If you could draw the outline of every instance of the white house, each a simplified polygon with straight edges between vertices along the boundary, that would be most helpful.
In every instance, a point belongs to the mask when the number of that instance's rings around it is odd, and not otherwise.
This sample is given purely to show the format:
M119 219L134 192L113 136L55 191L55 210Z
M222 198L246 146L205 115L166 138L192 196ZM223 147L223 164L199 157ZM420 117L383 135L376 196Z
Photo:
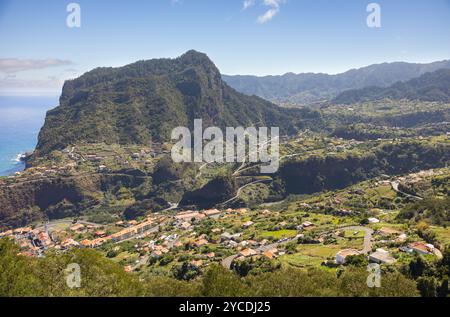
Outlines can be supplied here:
M346 261L346 259L348 256L359 255L361 254L361 252L357 250L353 249L346 249L339 251L336 255L336 263L339 264L344 264Z

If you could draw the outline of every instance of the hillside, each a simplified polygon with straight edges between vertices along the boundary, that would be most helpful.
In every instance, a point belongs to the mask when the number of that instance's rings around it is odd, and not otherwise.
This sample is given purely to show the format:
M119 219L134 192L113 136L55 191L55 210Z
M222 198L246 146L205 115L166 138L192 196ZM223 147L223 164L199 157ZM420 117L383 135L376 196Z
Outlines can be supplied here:
M362 89L346 91L337 97L332 101L335 104L348 104L386 99L400 100L402 99L424 101L446 102L450 102L450 69L443 69L430 73L426 73L418 78L403 82L398 82L391 86L386 88L376 87L367 87Z
M44 155L56 149L61 149L71 144L83 142L88 143L102 142L110 144L148 144L152 142L168 142L172 128L180 126L192 127L194 119L202 118L205 126L217 126L221 127L232 126L279 126L284 133L294 132L299 128L309 125L309 118L313 121L311 125L317 126L321 118L317 113L306 110L289 110L281 108L260 98L247 96L236 91L223 82L219 71L205 54L190 51L176 59L159 59L139 62L119 68L99 68L85 74L79 78L65 83L58 108L48 112L44 126L41 130L35 156Z
M406 81L420 76L428 72L432 72L441 69L446 69L450 68L450 60L426 64L416 64L399 62L378 64L358 69L354 69L341 74L334 75L309 73L297 74L290 73L280 76L268 76L264 77L248 76L229 76L223 75L223 79L232 87L241 92L250 95L256 95L271 101L281 103L287 103L303 105L331 99L343 92L350 89L358 89L370 86L387 87L399 81Z

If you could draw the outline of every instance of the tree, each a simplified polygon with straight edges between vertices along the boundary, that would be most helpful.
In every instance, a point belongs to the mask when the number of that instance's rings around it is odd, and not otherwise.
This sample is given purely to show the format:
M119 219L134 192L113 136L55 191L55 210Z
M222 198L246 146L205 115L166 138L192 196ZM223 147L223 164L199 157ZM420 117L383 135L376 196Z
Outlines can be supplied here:
M202 296L209 297L239 297L248 295L248 290L246 287L236 275L230 271L218 265L213 265L206 273L202 281Z
M417 279L417 287L422 297L435 297L437 296L438 282L436 278L427 276L422 276Z

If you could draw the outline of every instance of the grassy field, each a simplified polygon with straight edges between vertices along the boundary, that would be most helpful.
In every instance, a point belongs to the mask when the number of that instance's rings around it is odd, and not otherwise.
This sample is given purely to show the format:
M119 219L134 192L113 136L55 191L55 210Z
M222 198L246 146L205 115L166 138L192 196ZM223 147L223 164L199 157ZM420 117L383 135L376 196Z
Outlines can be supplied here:
M260 234L261 237L266 238L272 238L270 237L277 239L287 238L291 238L296 236L297 232L296 230L280 230L278 231L265 231Z
M320 264L330 258L334 258L337 252L342 249L337 245L302 245L297 247L297 253L290 255L284 255L279 259L283 264L298 267L315 267L320 266Z
M433 226L429 228L436 233L438 241L440 241L444 246L449 245L450 245L450 231L448 228L438 227Z

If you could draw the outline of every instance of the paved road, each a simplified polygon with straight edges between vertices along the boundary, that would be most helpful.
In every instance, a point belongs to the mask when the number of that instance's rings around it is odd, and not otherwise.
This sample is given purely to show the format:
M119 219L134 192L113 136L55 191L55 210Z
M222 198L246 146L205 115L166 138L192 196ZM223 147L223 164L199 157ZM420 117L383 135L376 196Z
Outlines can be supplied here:
M423 200L423 198L418 196L412 195L404 192L399 189L400 182L391 182L391 185L394 191L400 194L409 198L415 199L418 200Z
M286 244L296 239L294 238L281 242L279 242L268 245L262 246L255 249L255 251L259 253L260 254L265 252L271 249L278 248L281 244ZM223 267L227 269L231 269L232 262L238 257L239 257L239 254L234 254L224 259L221 263Z
M237 191L236 195L232 198L222 203L221 204L221 205L225 205L237 199L238 199L241 194L243 189L247 188L249 186L260 183L264 182L268 182L268 181L272 182L274 180L270 179L266 179L262 180L258 180L247 184L240 187Z
M363 247L362 253L367 254L372 250L372 236L374 232L375 231L371 229L366 227L358 226L351 226L347 227L340 228L341 230L345 230L364 231L365 233Z
M231 269L232 262L240 255L236 254L231 256L230 256L226 258L223 261L222 259L222 263L221 263L223 267L227 269Z
M171 203L169 202L170 207L161 211L161 212L165 212L177 209L179 205L179 203Z
M362 253L367 254L372 251L372 238L374 231L370 228L359 226L351 226L347 227L343 227L338 229L343 230L364 231L365 233ZM262 253L273 248L277 248L281 245L286 244L290 242L295 240L297 238L293 238L283 242L279 242L264 246L255 249L258 253ZM224 259L221 263L224 268L230 269L232 263L240 254L235 254Z

